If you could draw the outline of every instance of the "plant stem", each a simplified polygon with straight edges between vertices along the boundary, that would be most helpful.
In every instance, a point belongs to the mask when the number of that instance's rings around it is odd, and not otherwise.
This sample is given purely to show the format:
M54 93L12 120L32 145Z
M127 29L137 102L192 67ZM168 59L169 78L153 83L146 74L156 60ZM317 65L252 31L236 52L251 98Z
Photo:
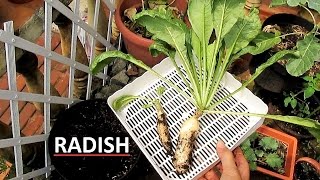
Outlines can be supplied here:
M276 115L264 114L260 114L244 112L238 112L224 111L220 111L204 110L204 113L213 114L227 114L245 116L252 116L256 117L267 118L280 121L294 124L310 128L314 128L319 129L320 127L320 123L317 123L316 121L309 119L308 120L308 121L301 122L299 121L303 119L306 120L303 118L298 118L295 116L286 116ZM283 118L286 117L288 118ZM315 122L312 122L313 121Z
M142 9L145 10L145 7L144 0L141 0L142 5Z
M314 26L314 27L312 31L316 31L317 27L317 25L315 24L317 24L314 16L312 12L306 7L302 5L298 5L303 8L310 14L312 18L314 23L313 22Z
M309 118L313 115L319 111L320 111L320 106L319 106L306 117Z

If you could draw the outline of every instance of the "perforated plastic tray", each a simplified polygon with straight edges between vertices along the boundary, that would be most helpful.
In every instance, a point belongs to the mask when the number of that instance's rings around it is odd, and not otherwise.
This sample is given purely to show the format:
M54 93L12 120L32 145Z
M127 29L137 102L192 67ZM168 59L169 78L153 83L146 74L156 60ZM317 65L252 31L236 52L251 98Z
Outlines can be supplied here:
M220 139L224 141L229 149L233 149L238 146L263 123L263 119L255 117L218 114L201 116L200 125L201 130L195 144L192 160L192 165L187 173L182 175L177 175L174 170L171 156L167 156L164 149L161 145L156 130L156 112L154 108L145 109L141 107L148 102L144 100L135 100L120 111L114 111L117 116L128 132L156 170L163 179L197 179L216 164L219 160L215 148L217 141ZM185 119L191 116L195 111L195 107L181 95L149 72L147 72L111 96L108 100L110 106L115 99L122 95L140 95L151 98L157 98L156 90L160 85L167 88L161 99L162 104L167 115L170 134L175 149L176 144L180 127ZM241 112L261 113L266 114L268 110L268 106L246 88L217 107L219 110ZM176 72L172 63L169 59L165 59L159 64L152 68L171 81L189 94L189 93L183 81ZM226 73L214 101L220 99L236 89L242 85L228 73Z

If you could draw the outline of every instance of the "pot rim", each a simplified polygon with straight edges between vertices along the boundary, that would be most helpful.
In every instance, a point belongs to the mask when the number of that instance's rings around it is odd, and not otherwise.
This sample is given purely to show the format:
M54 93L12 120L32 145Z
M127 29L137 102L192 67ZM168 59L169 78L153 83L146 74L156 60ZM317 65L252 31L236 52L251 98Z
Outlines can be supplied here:
M316 161L316 160L309 157L303 157L299 158L296 162L296 166L299 162L306 162L310 164L316 169L319 174L320 172L320 163Z

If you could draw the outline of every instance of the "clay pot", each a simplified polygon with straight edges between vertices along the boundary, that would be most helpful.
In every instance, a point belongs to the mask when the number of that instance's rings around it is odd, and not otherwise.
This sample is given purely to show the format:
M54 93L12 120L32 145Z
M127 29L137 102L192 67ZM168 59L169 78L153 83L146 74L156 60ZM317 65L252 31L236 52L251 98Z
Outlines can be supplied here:
M144 38L130 31L124 24L122 20L123 14L125 10L131 7L137 7L141 6L141 0L123 0L119 5L115 13L115 21L118 28L122 35L124 42L126 48L129 54L133 55L136 58L143 61L146 64L151 67L157 64L163 59L165 58L165 54L160 54L159 56L155 57L153 57L149 51L149 46L155 41L148 39ZM185 0L177 0L171 5L177 7L181 12L185 13L187 9L187 1Z
M34 0L10 0L8 1L16 4L22 4L27 3L32 1Z
M281 132L263 125L257 131L258 133L266 136L271 137L283 143L287 146L287 153L285 159L285 167L284 165L285 170L285 174L283 175L261 167L257 167L257 171L261 172L280 179L289 180L293 179L295 162L297 147L297 139L294 137Z
M303 158L299 158L296 162L296 166L298 163L302 163L303 162L308 164L308 165L313 167L316 172L316 174L320 175L320 163L317 161L311 158L307 157L301 157Z

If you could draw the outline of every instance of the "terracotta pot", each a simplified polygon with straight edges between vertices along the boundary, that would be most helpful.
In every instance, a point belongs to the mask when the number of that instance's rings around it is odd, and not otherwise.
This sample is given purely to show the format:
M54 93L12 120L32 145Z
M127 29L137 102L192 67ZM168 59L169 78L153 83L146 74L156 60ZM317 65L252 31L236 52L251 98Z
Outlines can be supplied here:
M287 153L285 159L285 164L284 168L285 170L285 174L283 175L261 167L257 167L257 171L261 172L280 179L289 180L293 179L295 162L297 147L297 139L294 137L281 132L263 125L257 131L258 133L275 139L284 143L287 147Z
M17 4L22 4L27 3L32 1L34 0L8 0L11 2Z
M299 158L296 162L296 164L300 162L305 162L311 164L320 175L320 163L317 161L311 158L307 157L301 157L303 158Z
M5 172L0 173L0 179L5 179L8 174L9 174L10 170L10 169L12 165L10 162L6 161L6 164L8 168L4 171Z
M131 31L126 27L122 21L122 17L125 10L131 7L137 7L141 6L141 0L123 0L119 5L115 13L115 21L118 28L122 35L124 42L126 48L129 54L133 55L136 58L143 61L146 64L151 67L157 64L163 59L165 58L165 55L161 54L157 57L153 57L149 51L149 47L153 42L153 40L147 39L140 36ZM177 0L171 5L177 7L181 12L185 13L187 9L187 1L185 0Z

